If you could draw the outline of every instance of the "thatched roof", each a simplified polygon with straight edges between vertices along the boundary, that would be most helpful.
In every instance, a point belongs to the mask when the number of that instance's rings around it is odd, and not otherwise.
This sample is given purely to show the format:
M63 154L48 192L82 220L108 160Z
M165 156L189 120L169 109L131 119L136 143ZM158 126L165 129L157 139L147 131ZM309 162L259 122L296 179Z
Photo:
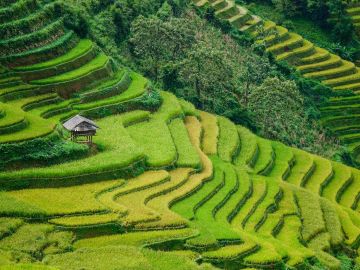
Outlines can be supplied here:
M72 131L79 131L80 128L83 132L85 127L86 130L95 130L99 127L91 120L79 115L76 115L64 123L63 125L67 130Z

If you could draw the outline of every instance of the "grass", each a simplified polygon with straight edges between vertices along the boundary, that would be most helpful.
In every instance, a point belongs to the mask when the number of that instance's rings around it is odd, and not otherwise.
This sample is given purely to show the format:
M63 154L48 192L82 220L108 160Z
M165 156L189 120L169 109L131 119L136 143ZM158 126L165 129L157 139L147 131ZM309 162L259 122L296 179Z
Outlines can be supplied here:
M212 182L213 183L217 182L217 178L222 181L223 181L224 185L215 193L205 201L201 205L195 212L195 223L206 224L206 230L217 239L224 240L228 240L239 239L239 235L232 230L229 225L225 223L219 222L215 219L216 210L219 209L225 205L229 196L238 188L238 184L236 176L234 172L229 164L224 164L220 159L216 157L211 158L215 168L214 179Z
M75 105L74 104L73 109L78 110L88 110L97 107L99 107L123 102L127 100L133 99L140 96L145 93L146 87L146 86L148 82L145 78L138 74L133 72L132 71L130 75L132 79L132 82L129 87L126 91L118 95L105 99L101 99L96 101L80 104Z
M169 128L176 148L178 157L176 161L176 167L184 167L199 168L201 165L199 156L196 150L191 143L187 130L184 124L182 119L176 118L169 124Z
M33 254L39 253L48 243L47 236L53 229L52 225L40 224L28 224L19 228L15 233L8 237L7 237L0 241L1 246L3 250L13 250L20 251L28 253Z
M32 84L37 85L43 85L60 83L68 81L73 80L80 77L85 76L90 73L101 68L102 68L108 63L109 59L105 54L101 53L99 55L86 64L80 68L73 70L69 72L65 73L55 76L39 80L35 80L31 82Z
M49 220L50 223L55 225L62 226L71 226L69 227L86 226L100 224L108 223L113 222L117 222L119 217L118 214L114 213L111 213L107 214L100 214L85 216L77 216L67 217L57 218Z
M354 205L357 196L360 191L360 186L359 179L360 175L358 171L357 170L353 170L354 180L347 189L343 193L339 202L340 204L350 208ZM355 209L356 207L358 205L355 205Z
M158 171L158 174L154 171L153 175L148 178L142 178L143 180L150 181L157 181L153 184L148 184L139 187L133 190L133 192L127 192L120 189L120 193L116 194L114 197L114 201L122 206L126 209L127 213L125 217L121 219L126 226L145 222L157 220L159 215L154 211L146 206L146 202L149 198L155 194L161 194L161 191L166 189L173 184L171 181L171 179L166 171Z
M315 156L314 155L314 159L315 169L312 175L307 179L301 183L301 186L303 186L307 189L311 191L315 194L319 194L321 190L321 186L332 178L334 173L332 167L331 161Z
M190 269L209 270L216 269L209 265L198 265L190 260L185 256L169 254L165 252L148 250L146 249L142 250L136 247L124 246L116 246L117 247L89 248L80 249L72 253L66 253L57 255L49 256L45 259L45 263L55 266L61 270L64 269L73 270L81 268L88 268L96 270L105 269L113 270L118 269L144 270L167 269L181 270Z
M238 127L238 130L240 138L241 146L240 151L234 161L235 165L239 167L243 167L244 165L248 165L249 167L253 167L256 161L257 161L259 148L257 143L256 136L253 134L247 129L243 127Z
M302 218L302 228L301 232L303 239L307 242L320 233L326 231L326 226L323 217L322 209L321 209L319 200L316 196L312 194L307 191L301 190L296 190L296 197L298 202L299 208Z
M218 120L219 129L218 150L218 154L223 161L231 162L236 153L240 146L239 136L237 130L236 126L231 121L226 118L222 117L219 117Z
M266 195L254 205L252 212L251 210L251 215L247 217L246 222L247 223L243 223L243 227L249 231L253 231L252 230L256 231L258 225L262 222L265 217L266 219L266 213L267 209L270 209L275 203L277 199L276 199L280 191L279 185L275 182L273 182L269 181L268 188Z
M242 205L232 221L231 222L232 226L241 227L243 227L244 223L244 219L246 223L246 221L247 217L248 219L252 213L254 206L256 207L263 199L266 196L268 187L266 182L262 179L255 178L257 179L252 178L251 180L253 185L252 188L252 193Z
M91 50L93 48L93 44L91 40L83 39L78 43L76 47L72 48L71 50L64 54L59 57L52 59L48 61L26 66L18 67L15 68L16 71L29 71L45 69L51 67L64 63L71 61L84 54Z
M294 155L292 151L288 151L290 150L284 145L280 143L274 142L273 141L272 145L275 156L274 165L272 169L267 175L269 177L274 178L278 180L283 180L281 179L286 178L287 174L291 171L290 169L290 165L291 165L294 159Z
M302 182L303 182L309 177L310 177L313 172L314 168L314 164L313 157L305 152L300 150L296 150L294 149L295 164L291 171L290 175L284 180L288 182L295 185L300 186Z
M15 200L30 206L36 209L40 209L48 215L59 215L79 213L85 213L89 212L94 213L108 209L97 200L95 195L103 190L107 190L122 184L121 180L113 180L111 181L106 181L100 182L69 187L57 188L26 189L7 192L6 195Z
M340 245L344 240L344 237L340 220L336 210L330 202L325 199L321 199L320 202L326 226L326 227L328 234L329 232L331 245L336 246Z
M160 120L151 120L148 122L144 122L128 127L127 130L132 138L136 144L145 153L147 165L150 167L161 167L172 166L176 162L177 154L175 145L171 136L169 128L166 123Z
M258 152L258 157L253 169L255 173L264 174L270 173L272 169L273 159L274 161L274 155L272 146L271 142L260 138L257 138Z
M203 150L205 154L217 154L217 144L219 133L219 128L217 122L217 118L214 116L208 113L204 112L200 112L201 122L203 128L202 147Z
M123 234L108 235L82 239L79 240L74 243L74 247L77 249L84 248L97 248L101 247L122 245L133 246L141 247L142 246L173 239L177 239L187 238L196 235L196 230L185 228L186 229L163 230L157 230L140 232L131 232Z
M51 179L65 177L87 174L90 178L91 174L99 173L122 168L130 165L134 162L144 157L144 154L140 148L134 142L127 131L123 126L119 115L115 115L99 120L97 123L100 127L98 134L94 139L94 142L100 146L102 150L95 155L90 156L86 158L60 164L54 166L50 166L42 168L34 168L15 171L8 173L4 172L0 173L0 179L5 182L20 179L28 179L32 178L39 179L49 179L47 183L51 184ZM117 137L113 135L117 133Z
M23 221L21 219L15 218L0 218L0 239L2 239L7 236L12 234L13 233L22 225L23 225Z

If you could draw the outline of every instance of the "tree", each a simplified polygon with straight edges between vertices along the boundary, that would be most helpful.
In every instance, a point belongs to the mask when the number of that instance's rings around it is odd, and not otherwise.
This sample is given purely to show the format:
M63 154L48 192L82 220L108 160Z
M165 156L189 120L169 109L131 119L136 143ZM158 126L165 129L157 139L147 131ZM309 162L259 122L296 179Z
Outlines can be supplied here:
M284 81L276 77L272 78L268 78L258 87L253 90L249 97L249 105L248 107L252 118L258 127L261 134L271 139L278 139L280 138L288 144L293 145L303 145L305 136L306 128L304 118L305 118L303 108L303 99L294 82L286 80Z
M191 28L188 24L184 23L184 19L172 18L168 21L163 21L156 17L146 18L140 15L133 23L131 29L132 35L130 41L133 48L133 52L138 60L142 70L157 81L159 80L162 67L166 66L168 63L176 60L182 57L187 49L190 48L195 41L195 29Z

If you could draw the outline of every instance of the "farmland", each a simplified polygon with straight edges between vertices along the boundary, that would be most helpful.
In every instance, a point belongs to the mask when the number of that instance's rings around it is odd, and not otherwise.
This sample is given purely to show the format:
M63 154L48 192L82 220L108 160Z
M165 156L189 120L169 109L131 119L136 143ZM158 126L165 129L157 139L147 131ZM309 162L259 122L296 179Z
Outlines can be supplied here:
M5 0L0 3L0 238L0 269L47 269L52 270L79 269L165 269L183 270L192 269L353 269L360 266L360 171L355 168L258 135L252 130L233 121L228 117L203 110L167 91L161 89L138 71L116 61L90 38L83 38L65 24L65 16L53 1L22 0ZM343 108L356 113L358 69L353 64L314 45L300 36L270 21L265 21L229 0L210 1L198 0L191 7L198 10L212 5L215 15L241 30L256 36L261 25L268 31L277 31L265 39L266 51L275 55L276 60L287 60L305 77L317 78L337 91L352 88L354 96L332 98L324 108L322 121L341 135L353 149L352 158L358 159L356 128L357 114L342 116ZM61 123L78 114L91 118L99 127L92 144L79 144L70 140L70 134ZM346 259L351 268L344 268Z

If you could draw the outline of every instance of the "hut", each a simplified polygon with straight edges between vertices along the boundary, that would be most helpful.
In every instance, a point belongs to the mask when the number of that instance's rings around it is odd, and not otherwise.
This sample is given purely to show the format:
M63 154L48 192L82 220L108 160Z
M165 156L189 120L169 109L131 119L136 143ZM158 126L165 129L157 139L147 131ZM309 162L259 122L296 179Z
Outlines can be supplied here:
M97 134L96 133L96 132L99 127L91 120L79 115L77 115L68 120L63 124L64 128L71 132L71 140L73 141L77 141L78 137L86 138L84 139L86 140L81 140L78 142L92 143L92 137Z

